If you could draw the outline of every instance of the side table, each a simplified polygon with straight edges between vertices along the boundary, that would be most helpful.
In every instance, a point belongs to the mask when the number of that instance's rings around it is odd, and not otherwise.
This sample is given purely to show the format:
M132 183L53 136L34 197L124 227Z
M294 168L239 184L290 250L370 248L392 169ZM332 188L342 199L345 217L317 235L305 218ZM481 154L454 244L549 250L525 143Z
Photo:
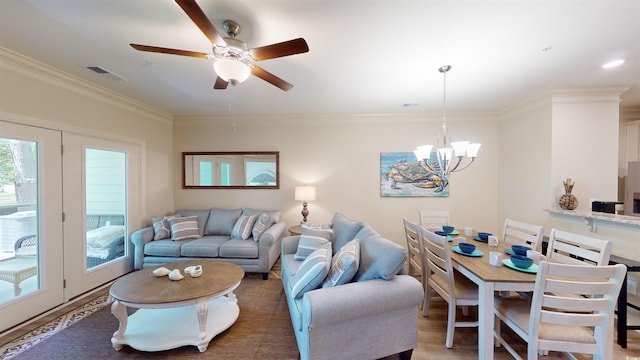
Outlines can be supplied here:
M299 225L296 225L289 227L288 230L291 236L296 235L301 235L301 226Z

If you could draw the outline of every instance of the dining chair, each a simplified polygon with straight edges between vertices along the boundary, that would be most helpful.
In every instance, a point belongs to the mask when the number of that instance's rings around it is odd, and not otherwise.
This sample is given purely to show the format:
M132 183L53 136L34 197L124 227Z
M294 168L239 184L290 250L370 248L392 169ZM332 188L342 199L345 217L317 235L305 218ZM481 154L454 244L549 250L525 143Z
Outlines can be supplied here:
M569 264L588 264L600 266L608 264L612 248L612 242L610 241L564 231L556 229L552 229L550 233L548 246L546 256L548 261Z
M516 244L529 246L534 250L541 253L544 233L544 227L542 226L530 224L506 218L504 223L503 236L503 241L512 244Z
M440 211L433 211L419 210L419 224L429 230L441 229L443 225L449 225L449 211L444 210Z
M421 251L421 247L419 243L418 230L418 225L404 217L403 218L404 230L407 243L408 257L407 259L409 275L419 274L423 283L423 289L425 285L424 264L424 260Z
M423 316L428 316L431 294L433 290L442 297L448 304L448 313L446 339L445 346L450 349L453 345L454 332L455 327L478 327L478 321L456 321L456 312L458 306L466 307L471 306L478 306L478 289L477 285L467 278L463 276L455 277L450 253L449 244L446 237L438 235L428 230L421 225L418 229L419 235L422 239L423 251L425 255L426 275L427 279L425 289L425 294L423 302ZM465 310L464 315L468 315Z
M528 344L527 351L527 359L538 359L538 354L550 351L560 351L572 359L577 359L570 353L581 353L592 354L594 359L611 359L613 354L613 321L616 302L626 270L622 264L597 266L585 265L572 265L542 261L539 265L532 299L496 297L494 311L496 317L510 328ZM494 335L497 341L516 359L522 359L515 349L495 330ZM559 292L573 294L572 298L556 294ZM501 324L497 321L496 330Z

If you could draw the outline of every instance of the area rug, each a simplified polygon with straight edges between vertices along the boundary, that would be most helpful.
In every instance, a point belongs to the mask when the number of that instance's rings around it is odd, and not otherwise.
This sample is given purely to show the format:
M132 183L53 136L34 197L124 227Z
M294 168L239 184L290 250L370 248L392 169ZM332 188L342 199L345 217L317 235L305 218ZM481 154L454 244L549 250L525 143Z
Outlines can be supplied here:
M277 276L272 276L267 280L247 275L236 290L240 312L239 318L234 325L211 341L207 350L201 354L195 346L187 346L161 352L153 353L141 352L127 346L117 352L112 346L110 341L112 334L118 329L118 320L110 313L110 306L101 306L93 313L71 324L54 334L39 340L36 344L26 343L21 347L14 347L15 359L117 359L121 358L134 359L173 359L178 357L182 359L298 359L298 352L281 281ZM10 354L3 354L3 358L8 358Z

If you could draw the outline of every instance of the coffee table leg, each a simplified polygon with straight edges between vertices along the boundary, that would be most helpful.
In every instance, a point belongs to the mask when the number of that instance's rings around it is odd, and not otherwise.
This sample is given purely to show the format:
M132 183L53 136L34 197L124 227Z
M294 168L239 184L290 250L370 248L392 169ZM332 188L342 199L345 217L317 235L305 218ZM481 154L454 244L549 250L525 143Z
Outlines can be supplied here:
M200 331L199 336L200 339L204 339L206 336L206 329L208 313L208 301L202 299L198 299L198 315L199 327Z
M123 345L117 342L122 339L127 327L128 315L126 310L126 306L122 304L116 299L111 306L111 311L114 316L119 320L119 327L117 331L113 334L112 341L113 346L115 350L121 350L123 347Z

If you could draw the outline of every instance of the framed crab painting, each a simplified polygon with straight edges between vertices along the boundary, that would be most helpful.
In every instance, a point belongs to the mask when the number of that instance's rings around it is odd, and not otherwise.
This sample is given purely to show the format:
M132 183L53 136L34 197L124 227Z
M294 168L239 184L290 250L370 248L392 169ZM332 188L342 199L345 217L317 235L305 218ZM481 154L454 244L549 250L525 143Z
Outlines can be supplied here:
M445 197L449 196L449 187L448 178L439 175L429 170L422 162L417 160L413 152L386 152L380 154L380 197ZM430 164L437 163L437 159L435 159L435 153L431 153Z

